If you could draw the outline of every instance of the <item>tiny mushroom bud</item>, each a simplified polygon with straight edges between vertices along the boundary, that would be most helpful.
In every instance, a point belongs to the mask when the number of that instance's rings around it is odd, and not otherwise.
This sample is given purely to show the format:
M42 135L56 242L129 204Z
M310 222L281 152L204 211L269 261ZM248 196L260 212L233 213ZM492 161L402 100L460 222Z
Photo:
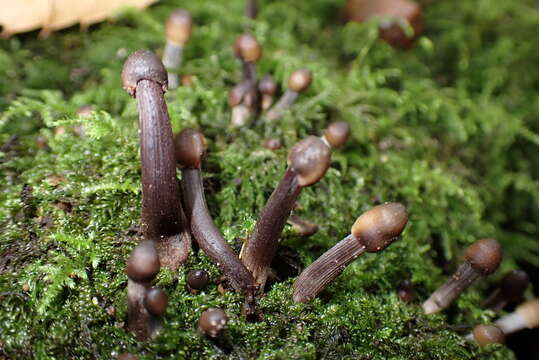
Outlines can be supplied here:
M191 241L189 230L185 222L180 200L180 192L176 177L172 131L164 95L167 85L166 71L156 55L146 50L138 50L129 56L124 65L121 76L124 89L137 99L139 117L142 178L142 226L145 240L155 240L155 244L161 265L174 271L188 257Z
M521 270L515 270L506 274L499 283L498 287L489 297L482 306L488 308L498 311L504 308L509 303L515 304L520 302L525 292L529 285L529 278L526 272Z
M473 330L473 338L477 344L481 347L491 344L505 344L505 335L503 331L499 327L495 325L477 325Z
M288 83L288 88L279 100L269 111L266 116L267 120L272 121L278 119L283 116L284 112L292 105L297 98L301 92L305 91L310 85L312 81L312 72L307 69L299 69L294 72L290 77Z
M495 322L495 325L502 329L503 332L507 335L511 334L523 329L531 329L539 327L539 297L526 302L517 307L513 313L504 316Z
M253 88L253 82L249 80L244 80L238 84L231 89L229 93L228 100L229 104L232 108L231 121L231 125L234 127L242 127L247 121L247 120L251 114L252 107L256 101L254 101L256 97L251 96Z
M373 208L359 216L353 226L350 234L321 256L303 271L295 281L293 299L297 302L308 302L318 295L330 283L352 262L365 252L377 252L383 250L398 238L406 226L408 219L406 208L401 203L386 203Z
M262 95L262 101L261 106L262 110L266 110L272 105L274 96L277 90L277 84L270 75L266 75L260 80L258 85L258 89Z
M445 309L466 289L475 281L480 277L494 272L498 267L502 259L502 249L499 243L494 239L489 238L479 240L466 249L465 254L465 261L459 267L455 273L423 303L423 309L426 314L436 313Z
M216 308L210 308L202 313L199 319L198 326L199 331L203 334L212 338L216 338L222 334L226 328L228 322L228 318L226 314L223 310Z
M161 289L157 287L151 287L146 293L144 301L145 306L148 311L152 314L158 316L164 314L167 308L168 304L168 297L165 292Z
M177 73L182 61L183 46L190 40L192 29L192 19L190 13L183 9L176 9L171 13L166 22L165 26L166 40L166 44L162 60L168 72L168 84L171 89L177 88L179 85L179 78Z
M249 239L244 243L240 255L243 262L252 274L262 290L263 289L268 275L269 266L276 253L279 239L282 231L300 193L302 188L318 182L325 173L330 164L331 155L328 147L318 137L310 136L295 145L290 151L288 157L288 167L283 177L270 197L261 214Z
M200 166L206 149L205 137L198 131L193 129L185 129L175 137L176 151L176 157L182 173L182 192L187 218L190 223L193 235L199 246L221 270L236 291L244 295L250 295L257 291L257 286L252 276L225 240L215 225L209 213L205 200Z
M243 62L248 63L256 63L262 56L262 48L255 37L252 34L246 33L238 37L235 42L234 47L234 52L236 56Z
M195 293L204 289L205 289L209 282L209 277L208 273L204 270L191 270L187 275L187 285L190 292Z
M349 124L345 121L335 121L330 124L325 130L322 139L325 142L332 148L337 148L343 146L347 141L350 134L350 128Z

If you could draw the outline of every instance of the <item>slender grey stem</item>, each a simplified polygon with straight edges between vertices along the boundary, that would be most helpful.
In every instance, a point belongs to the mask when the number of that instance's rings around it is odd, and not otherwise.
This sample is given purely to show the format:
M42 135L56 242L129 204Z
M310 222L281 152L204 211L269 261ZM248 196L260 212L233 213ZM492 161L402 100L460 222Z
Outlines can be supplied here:
M176 44L171 42L167 42L165 47L163 56L162 61L167 71L168 79L168 87L173 90L179 86L179 76L177 72L181 66L182 60L183 49L183 45Z
M287 108L294 103L297 98L299 93L287 90L279 100L268 112L266 116L267 121L271 121L276 120L283 116Z

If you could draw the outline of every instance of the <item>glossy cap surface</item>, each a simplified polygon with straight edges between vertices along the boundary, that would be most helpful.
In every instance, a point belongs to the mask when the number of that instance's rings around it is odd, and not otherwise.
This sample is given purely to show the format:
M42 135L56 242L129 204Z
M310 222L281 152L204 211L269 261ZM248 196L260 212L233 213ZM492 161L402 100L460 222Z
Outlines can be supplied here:
M192 18L189 12L183 9L175 9L167 19L165 25L165 29L166 37L167 41L179 45L183 45L188 42L191 36L192 30Z
M325 129L324 136L329 144L332 148L336 148L341 146L345 144L350 134L350 128L349 124L345 121L337 121L332 123Z
M197 290L201 290L205 289L209 282L209 277L208 273L204 270L191 270L187 275L187 285L191 288Z
M299 93L303 91L309 87L312 81L312 72L307 69L300 69L293 72L290 77L288 81L288 87L291 91Z
M167 73L164 66L159 58L154 53L147 50L137 50L128 57L124 64L121 76L123 87L130 95L136 97L136 88L139 81L144 80L149 80L159 83L165 92L168 86L167 79Z
M496 271L502 260L503 252L499 242L491 238L485 238L477 241L467 248L464 256L466 261L477 271L483 274L489 274Z
M520 300L528 287L530 282L528 274L524 271L520 270L514 270L504 276L500 283L500 290L506 299L512 302L516 302Z
M503 331L498 327L494 325L477 325L473 331L473 335L474 339L479 346L484 346L490 344L505 344L505 335Z
M216 337L220 335L225 329L228 322L228 318L226 314L223 310L216 308L210 308L202 313L198 323L198 327L199 331L208 336L212 337Z
M236 41L234 47L234 52L236 56L246 62L251 63L257 62L261 58L262 54L262 48L254 36L250 34L242 34Z
M207 147L207 143L205 137L197 130L188 128L181 131L174 139L175 153L176 160L182 168L200 168L202 160L205 154Z
M158 316L164 314L167 308L168 304L168 297L165 292L161 289L157 287L151 287L146 293L144 300L144 304L147 310L152 314Z
M160 269L160 264L158 254L152 241L146 241L141 242L132 252L128 260L125 272L131 280L143 282L152 280L156 276Z
M383 250L393 242L403 232L408 220L408 215L405 206L400 203L386 203L377 206L369 210L358 217L352 227L351 232L356 239L366 247L366 251L371 252L375 252Z
M298 183L301 186L309 186L319 181L323 176L329 167L331 159L331 154L330 150L321 139L313 136L309 136L296 144L290 151L288 157L288 166L296 171L297 175Z

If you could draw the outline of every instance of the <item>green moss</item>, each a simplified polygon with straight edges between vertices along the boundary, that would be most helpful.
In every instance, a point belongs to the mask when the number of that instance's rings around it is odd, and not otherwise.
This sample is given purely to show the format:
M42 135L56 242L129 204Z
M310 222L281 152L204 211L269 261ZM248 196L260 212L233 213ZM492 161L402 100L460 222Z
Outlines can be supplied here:
M242 17L243 0L217 1L186 0L180 5L192 11L196 25L182 72L197 76L193 87L168 92L167 97L174 131L187 127L200 127L209 140L209 157L204 166L209 207L227 240L233 244L250 233L260 210L285 168L286 149L270 152L259 145L266 136L280 136L288 148L307 134L319 134L331 120L348 120L353 131L350 143L333 154L333 166L319 184L302 192L297 213L319 224L321 230L307 241L286 228L282 244L297 249L307 265L347 233L356 216L382 201L403 201L410 210L410 222L401 240L380 254L367 254L346 269L322 297L306 305L291 302L291 279L275 285L261 301L264 321L247 324L239 314L240 297L234 294L219 295L214 285L198 296L185 290L185 274L190 269L205 268L216 278L218 271L202 253L196 254L175 274L162 271L157 281L171 297L162 335L149 344L139 344L123 328L126 312L125 259L140 238L133 229L139 225L141 195L135 102L120 88L119 72L127 54L140 47L163 51L163 20L176 3L166 0L144 12L127 12L112 22L94 26L88 34L69 29L40 42L31 34L0 41L0 196L0 302L0 349L13 358L58 359L111 358L112 354L130 351L144 358L223 358L217 349L194 331L199 314L209 306L223 307L232 318L228 334L237 358L282 359L507 359L513 356L501 346L481 350L463 340L451 325L487 322L496 315L478 308L487 291L487 280L467 291L446 314L424 317L418 304L408 305L398 301L395 291L402 279L412 279L422 300L445 279L440 264L451 270L459 260L464 247L479 237L496 236L505 248L504 270L524 261L539 266L538 224L539 164L536 155L539 138L537 126L539 74L536 31L539 18L532 1L472 0L435 2L425 13L427 31L412 51L395 50L377 39L376 23L340 25L336 20L343 1L315 0L307 2L263 1L259 18L254 23ZM265 47L258 74L272 73L281 84L297 66L309 67L315 73L313 86L281 121L230 130L227 92L241 75L230 44L248 23ZM91 103L95 111L89 118L76 115L78 107ZM25 183L32 187L32 197L20 197ZM47 147L37 147L36 137L46 139ZM58 202L71 204L71 210L59 209ZM82 137L73 130L80 125L86 131ZM64 135L54 130L64 126Z

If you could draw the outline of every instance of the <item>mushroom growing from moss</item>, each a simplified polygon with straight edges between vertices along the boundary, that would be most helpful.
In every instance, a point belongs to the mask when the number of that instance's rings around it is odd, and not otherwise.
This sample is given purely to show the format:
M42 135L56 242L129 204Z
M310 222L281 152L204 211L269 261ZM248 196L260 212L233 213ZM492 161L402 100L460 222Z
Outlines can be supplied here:
M187 259L191 245L191 239L181 206L179 187L177 183L172 132L166 104L164 98L164 93L167 87L167 75L164 67L155 54L146 50L138 50L129 56L124 65L121 75L124 89L137 100L139 116L142 178L142 226L145 240L154 240L161 265L174 270Z
M277 84L274 80L270 75L266 75L259 81L258 85L258 89L262 96L261 105L261 110L266 110L270 108L273 102L273 99L277 90Z
M252 19L255 19L258 11L257 0L246 0L246 6L245 10L246 16Z
M383 250L397 239L404 229L408 220L406 208L400 203L386 203L373 208L358 217L352 227L350 234L321 256L301 273L294 283L293 299L297 302L307 302L313 299L335 279L352 262L365 252L378 252Z
M525 292L529 285L529 278L526 272L521 270L513 270L505 275L500 282L496 290L488 297L483 306L497 311L502 309L509 304L516 304L520 302Z
M307 69L299 69L292 73L288 81L288 88L279 100L268 112L266 116L267 120L272 121L281 118L285 112L295 101L301 92L305 91L310 85L312 81L312 72Z
M166 44L163 56L163 63L168 72L168 84L169 88L174 89L179 86L179 77L177 72L182 62L183 49L186 43L190 40L192 31L192 19L190 14L187 10L181 9L175 9L167 19L165 24Z
M319 181L325 173L330 164L331 155L328 147L318 137L310 136L295 145L290 151L288 157L288 167L283 177L269 198L256 224L252 234L244 244L241 251L240 256L243 262L252 274L259 285L263 289L267 279L269 267L276 252L281 233L303 187L310 186Z
M164 291L160 288L156 287L151 287L146 293L144 301L145 306L148 311L152 314L156 316L160 316L164 314L167 308L168 304L168 297Z
M202 313L199 319L198 324L198 329L202 334L207 336L213 338L219 337L224 331L228 323L228 318L226 314L222 309L214 308L210 308Z
M531 329L539 327L539 297L526 302L517 307L514 312L504 316L495 322L495 325L497 326L507 335L514 333L523 329Z
M176 160L181 168L182 178L182 192L187 216L193 234L199 246L219 268L236 291L246 296L254 294L258 289L253 277L219 232L210 215L205 201L201 171L201 163L206 150L206 140L201 133L193 129L185 129L178 134L175 139L176 151Z
M204 270L192 270L187 274L187 278L186 280L188 289L191 293L196 294L200 291L204 290L207 286L209 282L209 277L208 273Z
M501 262L503 253L500 244L494 239L489 238L479 240L466 249L464 263L460 265L455 273L422 304L425 314L435 313L445 309L466 289L475 281L479 278L495 272Z
M472 333L474 341L481 347L491 344L505 344L505 335L503 331L499 327L495 325L488 324L486 325L479 325L474 328Z
M350 134L350 128L349 124L345 121L335 121L330 124L325 130L322 139L326 144L332 148L338 148L344 145L348 139Z

